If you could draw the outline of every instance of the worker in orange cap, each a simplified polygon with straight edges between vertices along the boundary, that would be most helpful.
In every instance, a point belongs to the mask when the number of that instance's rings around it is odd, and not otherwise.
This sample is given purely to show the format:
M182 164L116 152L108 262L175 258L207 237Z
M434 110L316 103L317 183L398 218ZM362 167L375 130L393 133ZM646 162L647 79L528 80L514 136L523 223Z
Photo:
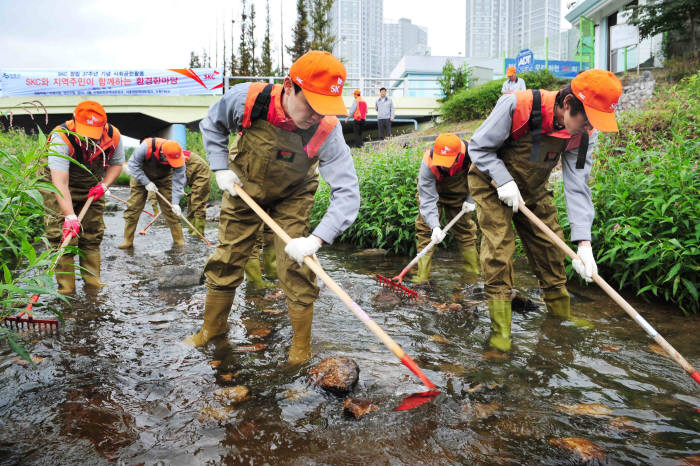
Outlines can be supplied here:
M354 141L353 145L357 147L362 147L363 143L363 138L362 133L366 118L367 110L367 103L361 96L361 91L357 88L353 93L354 101L349 112L353 119L353 137ZM346 117L346 122L349 120Z
M502 96L487 119L471 137L468 148L472 163L468 176L471 193L478 207L478 222L482 232L481 263L491 322L490 345L506 352L511 348L511 292L513 285L513 254L515 250L514 226L522 241L529 263L538 279L548 311L561 318L586 326L591 323L571 317L563 254L551 241L518 210L521 201L551 229L564 240L551 192L547 187L551 171L560 161L572 243L578 244L578 255L582 261L573 261L573 267L586 281L590 281L597 268L591 245L591 228L594 212L588 181L592 164L592 153L597 134L595 130L606 132L618 132L614 111L623 90L617 76L607 71L594 69L580 74L559 91L525 90Z
M233 185L240 185L293 239L286 246L278 236L275 241L278 279L285 294L293 333L288 359L291 364L301 364L311 356L311 328L314 304L319 292L314 273L302 263L306 256L312 256L324 243L329 244L353 223L358 213L360 201L358 181L350 151L343 138L341 125L335 115L346 115L342 92L346 77L345 65L328 52L310 51L293 63L283 84L245 83L234 86L209 111L200 126L207 157L218 184L224 192L220 215L219 244L204 268L207 291L203 325L200 331L186 340L190 345L203 346L213 337L227 333L227 322L236 289L243 280L245 266L255 246L261 220L237 194ZM330 204L319 224L311 232L309 218L319 180L318 172L330 186ZM238 132L237 149L230 162L228 156L229 133Z
M146 203L148 192L160 192L166 199L171 198L172 210L158 195L158 200L162 211L170 228L174 247L184 246L184 238L180 220L182 213L179 203L184 194L184 189L186 182L186 175L185 158L178 142L155 137L144 139L134 151L128 162L128 169L131 176L130 187L130 195L124 215L125 224L124 235L124 242L117 248L124 249L133 247L134 235L140 214Z
M125 156L119 130L107 122L107 115L102 105L93 101L83 101L73 110L73 119L67 121L54 129L50 137L48 164L50 180L60 193L43 192L46 213L45 222L47 239L57 247L66 236L72 236L71 245L78 246L83 253L79 260L85 285L95 288L103 285L100 281L100 247L104 232L103 214L105 207L104 193L119 175ZM75 292L74 259L73 254L65 254L59 259L55 270L59 293L68 294ZM80 223L76 215L91 195L94 200ZM69 157L83 165L71 163Z
M417 233L417 248L420 252L432 241L437 244L443 241L445 235L440 226L441 210L447 220L454 218L462 209L465 213L454 225L451 231L457 242L463 259L465 273L479 274L479 260L476 245L476 225L471 216L476 207L470 196L467 181L467 174L471 162L467 153L467 143L453 133L445 133L438 136L429 150L424 155L419 172L417 192L419 207L419 214L415 221ZM428 282L431 266L433 248L418 260L418 273L412 278L414 283Z
M517 77L516 68L512 65L507 68L506 72L507 80L503 83L501 93L504 94L509 94L515 92L515 91L526 90L526 85L525 81L521 78Z

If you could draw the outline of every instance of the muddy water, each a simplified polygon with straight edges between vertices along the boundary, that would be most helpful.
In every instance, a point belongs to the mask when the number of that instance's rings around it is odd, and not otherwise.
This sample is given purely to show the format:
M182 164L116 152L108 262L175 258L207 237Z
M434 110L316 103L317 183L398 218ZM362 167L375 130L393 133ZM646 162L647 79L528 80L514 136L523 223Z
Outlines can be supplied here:
M174 267L201 269L210 251L199 239L188 237L186 250L172 250L168 227L159 222L144 236L137 235L134 252L118 251L123 225L120 210L106 215L107 230L103 246L103 281L110 284L95 296L79 291L64 328L54 336L26 335L33 355L45 358L34 369L20 366L6 347L0 348L0 463L99 464L107 462L185 464L217 463L238 464L367 464L575 463L580 456L553 445L551 440L576 436L594 443L606 456L608 464L675 464L700 454L700 391L678 365L656 352L642 330L595 289L573 289L574 313L595 323L595 330L585 330L549 317L539 299L534 278L521 263L516 281L537 306L513 317L513 351L508 358L487 350L488 318L481 285L459 274L456 254L440 251L434 261L434 285L423 302L382 305L375 297L381 290L373 278L376 271L388 276L400 271L408 258L357 257L347 248L324 249L319 258L328 272L417 362L444 393L431 403L409 412L392 412L404 395L425 389L326 288L322 289L313 324L313 363L332 355L352 356L362 371L352 396L370 399L381 408L358 421L343 414L343 399L312 388L306 375L309 365L293 370L284 365L291 332L286 314L262 311L284 308L284 303L241 286L230 320L230 334L201 351L184 347L180 342L200 327L205 289L201 284L171 289L156 280ZM633 304L696 367L700 366L699 318L681 318L676 311L632 300ZM213 396L215 391L234 384L250 387L250 398L230 407ZM262 342L268 346L257 352L237 352L239 346ZM261 339L248 336L260 328L272 331ZM446 311L444 303L461 303L462 311ZM215 241L216 224L209 224L205 235Z

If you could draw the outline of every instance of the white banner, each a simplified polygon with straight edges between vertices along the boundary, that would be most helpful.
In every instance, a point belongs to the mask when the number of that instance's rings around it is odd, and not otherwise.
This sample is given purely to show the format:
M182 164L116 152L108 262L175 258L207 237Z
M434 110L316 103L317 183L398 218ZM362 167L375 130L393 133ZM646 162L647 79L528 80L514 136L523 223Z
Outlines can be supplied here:
M610 49L613 50L631 46L639 43L639 37L638 28L635 26L627 24L620 24L610 27Z
M187 95L222 94L222 75L220 70L209 68L185 68L183 69L158 69L154 70L142 69L116 70L39 70L5 69L0 70L0 95L4 97L29 96L115 95Z

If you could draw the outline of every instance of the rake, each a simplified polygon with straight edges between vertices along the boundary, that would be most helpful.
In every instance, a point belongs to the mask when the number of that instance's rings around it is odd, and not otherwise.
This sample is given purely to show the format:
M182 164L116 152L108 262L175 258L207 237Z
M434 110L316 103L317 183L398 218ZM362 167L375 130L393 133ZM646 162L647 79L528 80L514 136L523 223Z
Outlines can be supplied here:
M34 304L39 300L39 294L36 294L31 297L29 302L25 309L16 316L12 317L6 317L2 324L7 327L20 329L25 327L53 329L58 327L58 320L54 319L38 319L34 318L32 311ZM69 244L73 237L68 234L63 240L58 252L55 262L51 265L50 270L54 270L66 246ZM93 197L88 197L78 216L78 221L81 222L87 211L93 201Z
M400 274L390 279L379 274L376 275L376 280L380 285L389 289L401 295L410 299L417 299L418 293L402 284L403 278L410 269L418 262L420 258L427 254L436 244L432 239L429 244L415 256L413 260L402 270ZM443 232L445 233L467 212L463 209L444 227Z

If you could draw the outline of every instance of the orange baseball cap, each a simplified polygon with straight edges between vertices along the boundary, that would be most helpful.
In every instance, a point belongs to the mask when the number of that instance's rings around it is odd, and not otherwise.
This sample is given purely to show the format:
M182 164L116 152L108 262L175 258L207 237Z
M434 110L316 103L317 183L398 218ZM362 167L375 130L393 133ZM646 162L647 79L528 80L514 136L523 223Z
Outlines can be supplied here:
M352 93L357 96L361 95L361 91L358 89L357 89Z
M602 132L619 132L614 111L622 94L622 85L618 78L611 72L598 69L593 69L582 72L571 81L571 88L575 96L583 103L586 115L589 121L594 128Z
M516 74L516 69L515 67L511 65L506 70L506 76L508 77L512 76Z
M309 51L293 63L289 71L289 75L293 82L300 86L306 99L313 110L322 115L347 115L345 105L341 96L346 77L346 70L344 65L330 53L325 51Z
M454 163L459 154L466 152L466 147L462 140L459 137L452 133L445 133L438 136L434 143L432 155L433 163L438 166L451 167Z
M75 131L82 136L94 139L101 139L103 130L107 122L107 115L102 105L94 101L86 100L78 104L74 110L73 114L75 125Z
M161 147L161 151L167 159L169 164L174 168L182 167L185 163L185 159L182 154L182 150L178 142L172 140L168 140L163 143Z

